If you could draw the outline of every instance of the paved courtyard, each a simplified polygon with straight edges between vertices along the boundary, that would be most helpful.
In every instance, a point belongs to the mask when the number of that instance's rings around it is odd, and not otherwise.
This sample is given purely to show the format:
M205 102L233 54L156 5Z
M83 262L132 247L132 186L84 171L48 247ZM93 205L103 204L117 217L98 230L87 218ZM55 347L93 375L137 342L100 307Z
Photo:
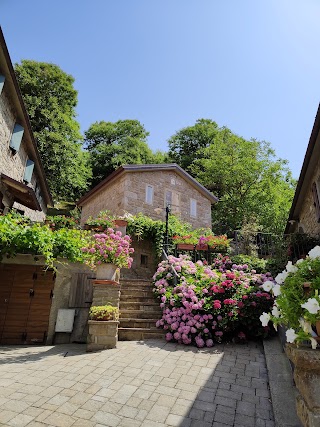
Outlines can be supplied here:
M84 345L64 345L37 347L0 347L0 426L104 427L162 427L166 426L193 427L274 427L272 406L270 402L267 373L262 345L254 343L246 345L219 345L210 349L195 349L158 340L141 342L119 342L117 349L87 354Z

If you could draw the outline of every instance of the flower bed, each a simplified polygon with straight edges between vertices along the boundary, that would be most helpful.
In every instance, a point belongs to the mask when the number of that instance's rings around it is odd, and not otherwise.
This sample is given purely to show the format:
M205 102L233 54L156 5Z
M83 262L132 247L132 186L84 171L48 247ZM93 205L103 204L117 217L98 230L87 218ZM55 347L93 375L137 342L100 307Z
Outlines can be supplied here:
M195 344L199 347L211 347L214 343L232 339L243 340L250 338L264 337L273 332L272 328L262 326L259 319L262 312L273 307L273 297L261 288L264 282L273 280L270 274L257 274L253 271L249 271L246 266L235 266L228 257L218 257L213 266L206 265L200 261L194 264L185 254L178 257L169 256L168 261L161 262L154 276L154 292L160 301L160 305L163 310L162 318L157 322L157 326L167 330L166 339L186 344ZM176 284L172 268L177 272L179 276Z

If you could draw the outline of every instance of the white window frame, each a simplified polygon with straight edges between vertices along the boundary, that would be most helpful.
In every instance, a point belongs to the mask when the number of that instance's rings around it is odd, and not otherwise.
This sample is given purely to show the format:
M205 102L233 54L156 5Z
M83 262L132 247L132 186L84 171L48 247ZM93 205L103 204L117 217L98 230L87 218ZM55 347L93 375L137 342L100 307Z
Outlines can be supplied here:
M194 218L197 218L197 200L192 198L190 198L190 216Z
M154 187L152 185L146 184L145 200L146 204L153 205L154 191Z

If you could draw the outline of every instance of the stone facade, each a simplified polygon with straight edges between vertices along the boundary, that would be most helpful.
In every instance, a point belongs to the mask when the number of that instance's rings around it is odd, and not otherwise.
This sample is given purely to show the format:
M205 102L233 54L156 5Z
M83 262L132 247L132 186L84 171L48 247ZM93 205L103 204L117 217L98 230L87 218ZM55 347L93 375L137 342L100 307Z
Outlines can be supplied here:
M171 201L172 213L179 215L182 220L190 223L193 227L198 228L200 227L211 228L211 202L197 188L193 186L174 171L140 171L125 173L99 190L83 203L81 221L83 225L90 216L95 217L101 210L109 210L116 215L122 215L126 212L133 214L143 213L155 220L165 220L166 194L171 191ZM153 189L153 196L151 204L146 202L146 187L150 185ZM190 199L196 200L196 216L191 216L190 211Z
M315 169L312 176L311 183L307 191L303 196L302 209L301 207L299 218L299 223L296 224L296 230L301 232L313 235L320 235L320 224L317 220L316 209L314 202L311 185L314 181L317 186L318 196L320 200L320 158Z

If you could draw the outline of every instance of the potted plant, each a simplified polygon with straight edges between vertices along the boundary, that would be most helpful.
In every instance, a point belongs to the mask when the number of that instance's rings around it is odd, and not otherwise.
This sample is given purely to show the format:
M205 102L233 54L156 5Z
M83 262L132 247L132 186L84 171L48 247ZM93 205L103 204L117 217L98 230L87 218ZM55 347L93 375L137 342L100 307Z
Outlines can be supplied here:
M87 351L93 351L111 348L115 348L117 343L118 335L119 313L119 308L109 305L105 305L103 306L94 306L90 307L88 324L89 330L87 341Z
M128 235L122 236L121 231L116 231L112 228L108 228L104 233L96 233L88 238L88 244L82 248L82 252L86 254L86 262L92 269L96 269L96 279L102 279L115 280L117 269L122 268L130 268L133 260L131 256L134 250L131 246L130 248L131 239Z
M296 385L300 393L297 399L297 412L304 426L320 425L320 353L317 348L320 341L319 335L320 307L320 247L316 246L310 251L305 259L298 260L294 266L290 260L284 271L275 277L276 284L270 282L268 285L276 298L276 300L271 313L263 313L260 319L265 327L271 319L275 326L280 325L287 327L286 336L287 341L286 350L287 355L294 364L294 376ZM312 346L306 346L309 342Z
M172 237L173 241L177 246L178 251L179 250L194 250L196 243L197 245L198 239L193 232L187 235L181 235L183 236L176 235Z
M114 224L114 216L107 210L100 212L97 217L94 218L90 216L87 220L85 225L84 226L85 229L90 229L98 231L103 231L109 228L113 228Z

